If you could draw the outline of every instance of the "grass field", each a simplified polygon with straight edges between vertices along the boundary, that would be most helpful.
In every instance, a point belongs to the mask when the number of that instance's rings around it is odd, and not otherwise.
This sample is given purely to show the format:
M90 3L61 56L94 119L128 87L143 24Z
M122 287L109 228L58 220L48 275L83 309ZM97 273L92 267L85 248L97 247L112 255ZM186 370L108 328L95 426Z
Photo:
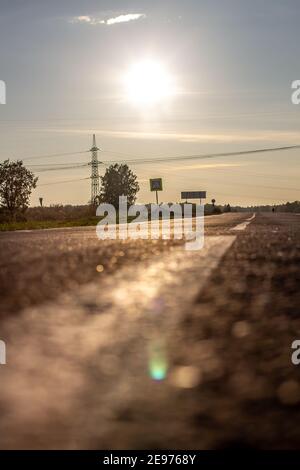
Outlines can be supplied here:
M75 227L86 226L96 226L101 219L101 217L91 216L87 216L76 219L48 220L32 220L20 222L10 222L0 223L0 231L30 230L35 230L53 228ZM128 216L128 223L135 219L135 217ZM214 215L209 213L204 216Z
M28 230L40 229L55 228L67 227L86 226L90 226L97 225L100 219L96 216L87 217L78 219L70 220L64 220L34 221L16 222L4 223L0 224L0 231Z
M77 227L84 226L96 226L101 219L101 217L93 216L89 216L76 219L66 220L52 220L36 221L36 220L20 222L12 222L0 223L0 231L30 230L46 229L51 228ZM128 222L130 222L136 217L128 217Z

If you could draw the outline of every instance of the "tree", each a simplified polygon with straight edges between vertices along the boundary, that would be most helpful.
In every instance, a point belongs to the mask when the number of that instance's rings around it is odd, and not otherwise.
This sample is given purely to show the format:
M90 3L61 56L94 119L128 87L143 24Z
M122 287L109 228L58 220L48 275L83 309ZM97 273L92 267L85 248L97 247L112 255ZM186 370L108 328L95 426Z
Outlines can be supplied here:
M15 162L11 162L6 160L0 164L0 200L1 206L8 212L11 219L14 219L18 212L24 212L28 206L30 196L32 191L35 187L38 179L33 173L23 166L23 162L19 160Z
M214 208L216 200L214 199L211 200L211 201Z
M139 185L137 181L137 177L130 169L127 164L115 164L109 166L106 170L105 175L100 177L101 181L101 188L99 198L100 202L111 203L114 207L118 208L119 204L119 196L127 196L127 201L129 205L133 205L136 199L136 195L139 190Z

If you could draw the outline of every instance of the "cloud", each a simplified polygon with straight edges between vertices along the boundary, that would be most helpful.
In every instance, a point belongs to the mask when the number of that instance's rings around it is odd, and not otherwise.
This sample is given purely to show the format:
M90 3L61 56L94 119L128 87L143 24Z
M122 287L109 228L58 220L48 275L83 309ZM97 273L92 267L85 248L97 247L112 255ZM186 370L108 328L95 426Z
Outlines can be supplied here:
M123 23L140 19L144 18L147 16L143 13L130 13L128 14L124 14L106 19L101 19L93 16L87 15L85 15L74 17L69 21L72 23L84 23L92 25L104 24L109 26L120 23Z
M152 132L124 130L112 130L95 127L86 129L78 128L47 128L36 128L37 131L44 131L56 133L77 134L91 134L95 133L107 137L120 139L143 140L156 140L173 141L191 143L211 142L216 143L241 143L274 142L274 147L277 142L281 145L291 145L299 143L299 133L295 131L280 131L276 130L256 131L243 131L233 130L232 132L224 133L211 132L207 133L192 133L170 132Z
M91 17L89 16L80 16L72 18L71 22L75 23L79 23L81 22L86 23L90 23L91 21Z
M147 16L144 14L125 14L127 15L122 15L106 20L106 24L109 25L114 25L112 24L127 22L144 18Z
M69 21L72 23L85 23L93 25L100 24L105 24L105 21L103 20L98 19L98 18L87 15L83 15L81 16L74 17Z

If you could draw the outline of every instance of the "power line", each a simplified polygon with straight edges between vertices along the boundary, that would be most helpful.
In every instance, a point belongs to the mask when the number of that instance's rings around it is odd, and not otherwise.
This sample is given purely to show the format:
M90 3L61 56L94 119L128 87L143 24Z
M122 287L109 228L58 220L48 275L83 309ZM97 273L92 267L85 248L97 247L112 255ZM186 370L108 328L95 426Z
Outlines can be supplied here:
M23 158L15 158L17 159L25 161L29 160L45 158L50 158L54 157L63 156L73 155L80 154L89 153L89 150L85 150L85 151L60 153L56 154L42 155L35 156Z
M82 164L84 165L76 166L68 166L49 168L45 168L34 170L35 173L39 173L51 171L69 170L74 169L80 169L89 166L88 164Z
M79 165L87 165L87 163L85 162L80 162L76 163L58 163L40 164L36 164L28 165L28 168L43 167L58 167L70 165L70 166Z
M282 175L270 173L259 173L250 171L250 172L246 171L243 169L232 167L211 167L213 168L205 167L203 168L199 167L199 169L203 169L211 171L228 171L249 176L261 177L270 179L275 178L286 179L290 180L291 179L300 179L296 176L289 175L284 178ZM28 168L32 169L36 172L39 172L39 168L51 171L52 169L63 170L67 169L80 168L86 167L90 165L90 163L83 162L79 162L76 164L69 163L43 164L38 164L28 165ZM102 162L98 161L97 164L102 165L109 166L111 162ZM186 166L186 170L193 169L193 167Z
M178 156L145 158L138 159L120 160L115 160L108 162L103 162L104 164L109 163L120 163L141 164L154 163L184 160L205 159L232 156L249 155L253 154L270 152L279 151L285 151L295 149L300 149L300 145L294 145L292 146L288 146L278 147L247 150L232 152L227 152L207 154L182 155Z
M101 162L97 162L97 164L106 164L122 162L133 163L148 163L170 161L189 159L204 159L221 157L234 156L245 155L278 151L285 151L300 148L300 143L299 145L276 147L266 148L249 150L245 150L233 152L228 152L205 154L182 155L165 157L161 156L159 157L139 158L135 155L136 159L122 160L111 160L108 162L105 161ZM25 160L36 158L42 158L67 155L85 153L89 153L93 149L85 151L60 154L44 155L43 156L29 157ZM105 152L113 154L128 156L134 156L132 155L119 152L113 152L108 150L104 150ZM50 165L64 165L62 164L47 164ZM30 165L33 166L43 166L41 165Z
M94 169L98 166L102 164L106 166L115 163L145 164L152 163L166 163L174 161L191 160L198 160L215 158L232 156L251 155L261 153L299 149L300 145L295 145L291 146L287 146L238 151L234 152L228 152L205 154L184 155L164 157L138 158L139 157L127 159L121 161L117 160L112 161L94 162ZM41 172L65 170L83 168L89 166L91 163L85 163L66 163L30 165L30 167L35 168L34 172ZM79 154L94 152L95 148L95 144L90 150L75 152L69 152L58 154L40 155L38 156L28 157L22 160L29 160ZM43 183L38 186L75 182L90 179L89 177L85 178L58 181L49 183ZM297 188L274 187L270 186L267 188L271 189L299 191ZM119 152L113 152L105 149L105 152L118 155L131 156L128 154L123 154ZM247 186L259 187L256 185L244 184Z
M44 183L37 185L37 187L49 185L51 185L65 183L77 182L78 181L88 180L91 178L89 177L84 177L86 178L81 178L70 180L55 181L55 182Z
M300 148L300 144L297 145L258 149L237 151L238 152L228 152L205 154L183 155L164 157L164 156L144 158L140 158L136 155L132 155L108 150L102 150L105 152L117 155L129 157L135 157L134 159L114 160L107 162L101 162L105 164L112 163L129 163L136 164L162 162L183 160L204 159L223 157L231 156L248 155L252 154L261 153L280 151L285 151ZM91 150L83 150L85 151L60 153L54 154L33 156L24 158L15 158L25 161L36 159L57 157L60 156L65 156L81 154L90 153Z
M123 162L134 164L161 163L165 162L185 160L206 159L231 156L250 155L260 153L279 151L285 151L295 149L299 149L300 145L295 145L289 146L238 151L236 152L228 152L208 154L186 155L164 157L142 158L123 160ZM31 167L35 167L37 172L65 170L88 167L91 163L64 163L59 163L57 164L47 164L31 165ZM103 163L106 166L112 163L121 163L120 161L98 162L94 157L92 161L92 169L97 173L95 176L92 170L92 178L87 177L69 180L65 180L43 183L37 186L44 186L48 185L70 183L92 179L92 183L96 176L98 182L98 166ZM98 148L96 147L95 136L93 136L93 146L89 151L58 154L47 155L32 157L26 159L43 158L57 156L71 155L75 154L92 152L93 157ZM299 191L298 189L292 188L268 186L263 188L268 188L270 189ZM242 186L255 187L260 187L256 185L244 184ZM275 198L259 196L263 199L273 199ZM95 192L92 185L92 199ZM114 152L117 154L122 155L121 153ZM240 197L247 197L249 196L244 196L240 195ZM129 156L128 154L123 154L124 155ZM236 183L238 185L242 184Z

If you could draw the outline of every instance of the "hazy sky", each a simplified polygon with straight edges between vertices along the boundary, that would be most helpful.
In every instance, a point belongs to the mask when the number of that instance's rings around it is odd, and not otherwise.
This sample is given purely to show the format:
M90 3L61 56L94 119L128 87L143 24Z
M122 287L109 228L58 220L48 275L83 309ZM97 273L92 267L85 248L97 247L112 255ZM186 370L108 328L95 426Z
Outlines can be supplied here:
M122 0L118 1L72 0L0 0L0 79L5 81L7 89L7 105L0 105L0 160L85 150L91 147L91 134L96 133L98 146L102 148L99 159L107 161L125 158L121 154L134 158L198 154L300 144L300 106L291 104L291 82L300 78L299 48L300 40L300 0ZM164 191L160 196L163 201L180 201L180 192L186 190L207 190L209 200L213 197L220 203L243 204L270 203L300 199L300 179L299 149L287 152L231 157L215 159L132 166L140 180L139 202L148 202L156 198L149 191L149 177L163 177ZM44 184L89 177L90 167L39 173L39 187L33 192L32 205L38 204L38 197L43 196L45 204L62 203L86 203L90 196L90 180L51 185ZM146 106L129 100L124 80L131 68L146 60L160 64L172 85L172 96L163 96L156 102ZM25 164L88 162L89 154L29 160Z

